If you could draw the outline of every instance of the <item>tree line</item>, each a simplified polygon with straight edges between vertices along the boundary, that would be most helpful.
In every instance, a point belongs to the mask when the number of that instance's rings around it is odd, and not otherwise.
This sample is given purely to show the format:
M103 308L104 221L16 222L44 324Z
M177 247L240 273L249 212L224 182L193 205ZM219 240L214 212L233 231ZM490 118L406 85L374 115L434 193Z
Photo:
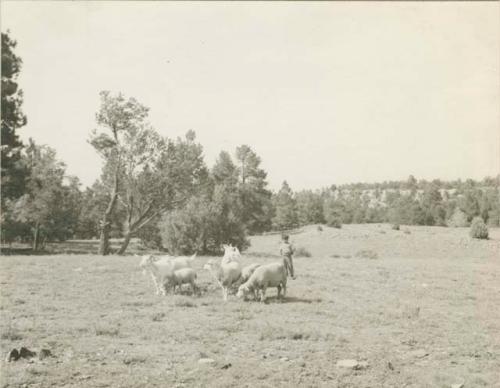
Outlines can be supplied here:
M268 188L267 175L261 165L261 159L249 145L241 145L231 152L221 151L214 165L208 167L203 157L203 146L197 142L195 131L188 131L184 137L173 139L163 136L148 122L149 109L135 99L106 91L100 92L100 106L96 114L96 129L89 132L89 142L103 162L101 176L89 187L83 189L77 177L67 176L65 165L51 147L31 141L24 145L15 132L28 122L22 111L22 93L16 82L23 61L14 53L16 42L2 32L2 37L1 210L1 239L3 244L19 241L31 244L34 250L42 249L47 242L75 239L99 239L99 254L111 254L110 238L120 238L121 246L116 253L124 254L132 238L139 238L148 246L176 253L216 253L222 243L232 243L242 249L248 246L248 236L274 230L286 230L309 224L326 224L337 227L347 223L390 222L394 224L467 226L476 215L494 227L500 224L499 176L478 182L473 180L448 182L417 180L411 175L406 181L371 184L360 183L294 192L285 180L279 192L274 193Z

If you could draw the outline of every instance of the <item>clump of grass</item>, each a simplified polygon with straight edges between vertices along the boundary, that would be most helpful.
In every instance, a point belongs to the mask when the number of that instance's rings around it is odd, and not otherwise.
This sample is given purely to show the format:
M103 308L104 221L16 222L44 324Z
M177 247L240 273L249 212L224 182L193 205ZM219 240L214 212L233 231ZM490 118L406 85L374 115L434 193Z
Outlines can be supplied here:
M144 363L148 360L147 359L145 356L139 356L135 355L137 356L129 356L123 359L123 363L126 365L128 365Z
M398 224L393 224L391 228L394 230L399 231L400 229L400 225Z
M163 312L158 312L160 313L156 313L152 315L152 321L156 322L163 321L161 320L165 317L165 313Z
M382 234L386 234L386 231L384 230L379 230L379 233Z
M184 297L178 297L180 298L176 298L175 303L174 303L176 307L198 307L198 305L188 298Z
M312 256L312 255L306 248L302 247L298 247L295 251L294 255L297 257L305 257L307 258Z
M9 325L3 333L2 331L0 338L4 340L6 340L15 341L23 339L23 337L21 333L14 327L10 324Z
M342 256L338 254L334 254L330 255L330 258L341 258Z
M375 252L371 250L360 250L362 251L358 251L355 256L358 258L376 259L378 258L378 254Z
M318 231L321 232L323 231L323 227L320 225L318 225L317 228Z
M94 327L95 331L95 335L98 336L118 336L120 330L119 327L109 327L99 326L101 327L96 326Z
M405 229L404 232L406 234L411 234L411 231L409 229Z
M37 376L46 375L47 373L46 371L35 368L27 368L26 371L29 374L33 376Z
M270 340L282 340L286 339L293 340L306 340L311 338L311 333L304 332L300 331L290 331L279 327L268 326L262 330L259 337L259 341Z

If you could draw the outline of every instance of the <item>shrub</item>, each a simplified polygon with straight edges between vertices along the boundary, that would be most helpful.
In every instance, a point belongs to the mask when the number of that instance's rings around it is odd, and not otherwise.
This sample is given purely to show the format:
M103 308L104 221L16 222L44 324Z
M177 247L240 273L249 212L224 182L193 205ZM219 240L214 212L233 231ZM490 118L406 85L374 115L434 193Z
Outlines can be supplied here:
M323 227L320 225L318 225L317 228L318 231L321 232L323 231Z
M222 243L232 244L243 250L249 246L249 242L246 237L246 230L237 214L236 205L232 199L231 193L226 191L221 187L216 187L212 198L200 197L193 197L184 208L175 210L167 214L160 220L159 225L163 246L170 252L176 254L192 254L192 252L198 252L202 254L218 254Z
M398 224L393 224L392 227L393 230L399 231L400 229L400 225Z
M295 256L298 257L309 257L313 256L311 254L306 248L302 247L298 247L295 251Z
M461 209L457 207L454 212L453 214L448 221L447 224L450 227L464 227L468 226L467 216L466 215Z
M355 256L358 258L365 258L372 259L376 259L378 258L378 254L375 252L371 250L360 250L362 251L358 251Z
M338 229L342 228L342 222L340 217L332 217L327 221L327 225L331 227L337 228Z
M488 239L488 228L481 217L475 217L472 221L470 229L470 235L472 238L481 239Z

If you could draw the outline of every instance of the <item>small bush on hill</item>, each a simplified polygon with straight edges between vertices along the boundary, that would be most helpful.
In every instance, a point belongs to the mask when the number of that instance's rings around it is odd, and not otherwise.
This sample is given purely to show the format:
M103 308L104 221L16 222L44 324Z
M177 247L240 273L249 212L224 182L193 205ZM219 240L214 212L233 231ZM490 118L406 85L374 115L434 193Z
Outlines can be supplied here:
M331 227L337 228L338 229L342 228L342 222L340 217L333 217L327 221L327 225Z
M297 257L309 257L313 256L311 254L306 248L302 247L298 247L295 251L295 254L293 254Z
M453 214L448 221L447 224L450 227L464 227L468 226L467 216L461 209L457 207L454 212Z
M486 225L481 217L475 217L472 221L470 231L470 235L472 238L481 239L488 239L488 229Z
M372 259L376 259L378 258L378 254L375 252L371 250L360 250L362 251L358 251L355 256L358 258L365 258Z

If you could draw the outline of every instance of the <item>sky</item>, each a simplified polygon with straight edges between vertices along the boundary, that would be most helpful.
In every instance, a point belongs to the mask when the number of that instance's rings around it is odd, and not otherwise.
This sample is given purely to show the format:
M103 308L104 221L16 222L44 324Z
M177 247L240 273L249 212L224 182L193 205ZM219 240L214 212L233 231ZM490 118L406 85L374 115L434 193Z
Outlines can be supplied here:
M404 180L411 174L420 179L479 179L500 174L500 23L498 2L351 2L165 2L1 1L1 29L19 42L15 52L24 62L18 81L25 94L23 108L29 123L18 131L21 137L54 147L60 159L67 164L67 173L78 176L85 186L99 178L102 162L87 141L91 130L96 128L95 115L99 106L99 91L108 90L134 97L150 109L150 122L161 135L176 138L193 129L204 148L205 161L211 167L222 149L234 153L235 147L246 143L260 156L271 188L277 190L285 179L294 190L323 188L332 184Z

